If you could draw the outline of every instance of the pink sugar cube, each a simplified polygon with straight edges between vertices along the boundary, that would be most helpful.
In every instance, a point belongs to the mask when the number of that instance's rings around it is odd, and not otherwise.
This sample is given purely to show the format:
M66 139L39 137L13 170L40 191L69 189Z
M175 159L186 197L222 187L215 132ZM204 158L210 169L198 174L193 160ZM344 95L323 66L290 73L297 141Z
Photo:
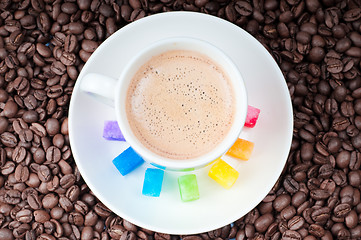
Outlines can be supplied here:
M248 104L247 117L246 115L245 127L253 128L255 125L257 121L258 117L260 113L260 109L253 107L249 105Z

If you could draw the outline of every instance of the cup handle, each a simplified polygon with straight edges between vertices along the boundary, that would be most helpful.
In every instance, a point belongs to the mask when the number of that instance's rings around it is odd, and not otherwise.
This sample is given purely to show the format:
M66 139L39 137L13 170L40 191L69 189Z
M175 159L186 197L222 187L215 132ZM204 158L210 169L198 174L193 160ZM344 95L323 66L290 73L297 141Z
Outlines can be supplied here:
M114 107L114 98L117 81L116 79L101 74L95 73L89 73L84 76L81 81L80 88L83 91L87 93L99 101L111 106Z

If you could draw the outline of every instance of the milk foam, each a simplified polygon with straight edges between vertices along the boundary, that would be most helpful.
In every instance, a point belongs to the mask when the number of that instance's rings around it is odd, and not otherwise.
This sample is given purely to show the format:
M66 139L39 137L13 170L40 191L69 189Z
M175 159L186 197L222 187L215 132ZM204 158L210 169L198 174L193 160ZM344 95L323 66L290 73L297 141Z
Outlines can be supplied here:
M207 57L196 52L190 51L177 50L168 52L152 58L140 68L133 78L127 93L126 108L127 117L133 132L140 142L152 151L161 156L173 159L188 159L198 157L214 149L224 138L228 133L234 120L235 106L234 92L228 77L219 66Z

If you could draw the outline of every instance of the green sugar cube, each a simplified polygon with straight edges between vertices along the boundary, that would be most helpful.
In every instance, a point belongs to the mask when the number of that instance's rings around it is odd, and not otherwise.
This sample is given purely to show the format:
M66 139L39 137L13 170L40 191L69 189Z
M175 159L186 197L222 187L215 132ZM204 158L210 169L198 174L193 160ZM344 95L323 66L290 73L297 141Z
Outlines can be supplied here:
M182 201L186 202L195 200L199 199L199 193L198 186L197 182L196 175L192 174L187 174L189 175L184 175L179 177L178 179L178 183L181 197Z

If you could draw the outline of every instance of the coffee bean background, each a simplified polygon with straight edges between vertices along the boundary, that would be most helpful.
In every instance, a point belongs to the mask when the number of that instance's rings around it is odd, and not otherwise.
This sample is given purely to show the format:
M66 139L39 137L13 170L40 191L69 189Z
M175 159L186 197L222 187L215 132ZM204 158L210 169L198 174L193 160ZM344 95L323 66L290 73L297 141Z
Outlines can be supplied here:
M186 240L217 239L282 239L286 240L343 239L361 239L361 85L361 4L359 0L22 0L0 0L0 240L17 239L35 240L70 239L120 239L124 240L143 239L165 240L182 238ZM78 75L88 58L103 41L118 29L133 21L152 14L174 10L197 11L217 16L234 23L254 36L272 55L279 65L286 79L294 108L294 128L292 146L284 171L275 186L259 205L246 215L230 225L209 232L191 236L174 236L154 232L138 227L114 214L95 197L84 182L74 162L69 144L67 115L70 97Z

